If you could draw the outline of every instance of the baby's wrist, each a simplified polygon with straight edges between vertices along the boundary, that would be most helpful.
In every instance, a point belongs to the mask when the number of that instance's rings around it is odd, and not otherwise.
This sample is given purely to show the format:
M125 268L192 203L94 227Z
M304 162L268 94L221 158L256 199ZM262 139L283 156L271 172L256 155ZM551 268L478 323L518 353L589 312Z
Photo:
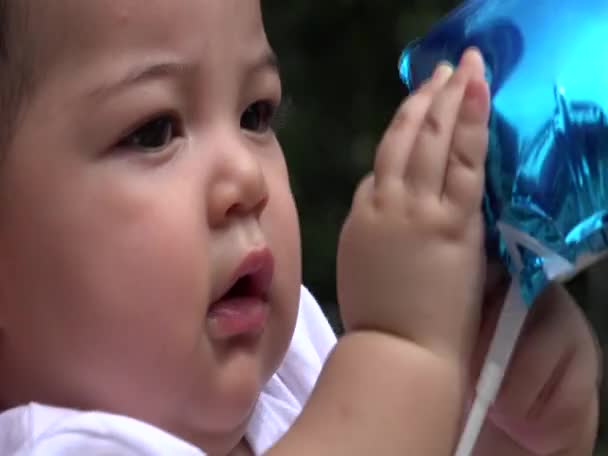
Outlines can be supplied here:
M465 343L465 337L451 328L444 328L442 337L435 335L428 336L413 330L409 331L396 325L392 327L373 326L367 327L361 326L347 329L347 335L356 338L359 343L368 344L367 340L372 341L372 346L378 348L377 344L395 344L411 354L416 352L427 357L429 362L451 366L454 370L461 371L463 375L467 375L471 351L470 343Z
M341 338L341 349L353 351L358 358L372 364L371 368L390 366L389 372L396 374L401 367L404 376L411 377L415 368L421 376L440 375L448 389L456 387L464 403L465 394L467 385L468 365L455 351L437 349L399 335L371 330L352 330Z

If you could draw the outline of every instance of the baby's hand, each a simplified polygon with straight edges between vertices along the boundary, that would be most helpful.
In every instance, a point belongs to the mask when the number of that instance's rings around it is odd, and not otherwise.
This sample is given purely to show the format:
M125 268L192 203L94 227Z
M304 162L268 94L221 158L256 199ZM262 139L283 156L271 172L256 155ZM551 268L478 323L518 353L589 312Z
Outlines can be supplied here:
M343 228L339 245L337 279L342 316L347 329L366 329L392 333L438 353L460 361L469 356L477 329L484 276L483 230L481 208L484 179L484 165L488 140L489 92L484 76L483 60L477 51L468 50L455 71L446 65L439 66L432 79L406 100L400 108L377 150L374 173L362 182L355 196L351 212Z

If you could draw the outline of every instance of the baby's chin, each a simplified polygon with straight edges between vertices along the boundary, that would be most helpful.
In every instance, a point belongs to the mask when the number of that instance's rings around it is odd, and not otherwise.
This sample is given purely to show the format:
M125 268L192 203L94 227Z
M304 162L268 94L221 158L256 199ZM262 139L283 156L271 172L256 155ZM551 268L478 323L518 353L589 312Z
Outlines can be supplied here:
M230 454L233 449L244 439L247 429L249 418L248 416L241 424L225 431L211 431L207 429L187 429L181 428L173 434L178 437L210 455L225 455Z
M248 347L240 346L233 350L216 352L212 370L201 373L205 379L205 395L192 394L199 402L191 401L186 406L190 408L190 415L183 413L177 415L183 419L191 418L184 424L191 430L188 434L200 433L214 448L218 445L224 446L239 442L243 438L259 397L265 386L282 362L288 349L295 326L296 312L288 311L289 315L284 315L279 312L284 308L276 306L263 333L257 343ZM228 454L220 452L206 451L211 454Z
M217 391L213 398L209 397L198 406L194 403L190 404L190 414L185 411L177 418L182 422L175 434L211 454L226 454L243 439L250 419L255 407L256 403L265 383L264 379L250 371L244 371L240 377L227 380L223 385L221 391Z

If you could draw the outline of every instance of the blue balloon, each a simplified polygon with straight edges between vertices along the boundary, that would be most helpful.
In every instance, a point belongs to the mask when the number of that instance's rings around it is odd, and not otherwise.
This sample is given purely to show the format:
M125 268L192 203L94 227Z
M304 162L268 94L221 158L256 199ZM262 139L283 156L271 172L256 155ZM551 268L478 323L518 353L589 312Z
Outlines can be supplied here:
M486 172L486 187L484 206L489 253L501 258L513 276L519 279L524 300L529 306L550 281L564 279L577 273L608 251L608 0L471 0L464 3L436 25L428 35L407 47L401 57L399 68L401 78L410 90L414 90L431 75L435 66L442 60L456 65L466 48L474 46L480 50L486 63L486 75L491 93L490 139Z

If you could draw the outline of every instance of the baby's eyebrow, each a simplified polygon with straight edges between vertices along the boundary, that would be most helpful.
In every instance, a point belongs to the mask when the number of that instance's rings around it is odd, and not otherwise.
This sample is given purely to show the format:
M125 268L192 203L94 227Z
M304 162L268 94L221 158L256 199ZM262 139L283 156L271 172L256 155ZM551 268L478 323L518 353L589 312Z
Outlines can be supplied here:
M87 98L93 98L102 99L119 93L133 86L155 79L173 77L196 71L197 67L196 63L188 63L172 61L161 61L157 62L147 63L129 69L125 74L112 81L109 81L93 89L88 93ZM266 49L259 58L253 59L247 65L247 72L251 74L256 72L270 69L272 71L280 74L280 68L278 59L276 55L271 49Z
M195 70L196 65L182 62L158 61L160 62L147 63L137 66L131 68L123 75L112 81L109 81L95 88L88 93L88 97L95 98L102 98L122 92L132 86L140 84L147 81L161 78L165 78L191 72Z
M279 61L277 56L270 47L265 47L256 52L250 53L244 61L243 67L245 76L250 77L258 73L269 72L276 73L281 80L281 74Z

